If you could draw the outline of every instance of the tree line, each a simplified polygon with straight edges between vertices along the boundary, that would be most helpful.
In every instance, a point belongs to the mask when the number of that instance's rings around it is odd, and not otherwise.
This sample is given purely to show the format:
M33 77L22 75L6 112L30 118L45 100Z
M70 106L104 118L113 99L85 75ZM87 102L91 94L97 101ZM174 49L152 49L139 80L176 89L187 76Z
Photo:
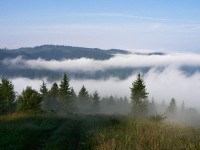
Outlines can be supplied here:
M88 91L84 85L83 85L77 95L72 87L70 87L69 80L68 76L64 73L59 85L57 83L53 83L50 89L47 88L46 84L43 80L39 90L40 91L34 90L31 86L27 86L20 95L17 95L14 89L12 82L5 78L1 78L0 89L0 114L4 114L9 113L16 112L50 112L57 113L55 112L64 113L102 113L111 114L116 113L127 114L129 113L135 116L140 117L155 115L159 112L158 108L158 104L155 103L153 98L150 102L148 99L148 93L146 89L146 86L140 74L138 74L136 80L132 84L131 91L130 102L127 97L120 98L111 96L107 97L100 97L98 91L94 91L91 95ZM176 99L172 98L170 104L167 106L163 104L162 108L166 111L161 112L172 116L177 113ZM183 102L181 108L182 113L186 110Z

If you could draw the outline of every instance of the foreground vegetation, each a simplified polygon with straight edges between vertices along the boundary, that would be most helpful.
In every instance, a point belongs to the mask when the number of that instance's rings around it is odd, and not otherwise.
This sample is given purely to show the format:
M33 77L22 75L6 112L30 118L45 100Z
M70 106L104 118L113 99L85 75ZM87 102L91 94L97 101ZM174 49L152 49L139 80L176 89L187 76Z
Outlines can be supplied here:
M27 149L29 150L34 149L58 150L67 149L71 150L76 149L96 149L100 150L131 149L159 149L200 149L200 130L190 127L183 127L176 125L170 125L163 121L170 120L190 122L187 124L194 124L193 120L199 128L198 117L198 113L192 109L186 109L183 102L181 110L177 111L176 101L173 97L169 106L161 107L163 112L159 114L156 107L154 100L148 101L148 95L145 84L139 73L137 79L132 83L131 92L131 102L126 98L115 98L111 96L107 98L101 98L96 90L91 95L83 85L78 94L70 86L68 77L65 73L59 84L54 83L50 90L46 87L46 83L43 81L39 91L33 89L29 86L18 96L14 91L14 87L8 79L2 78L0 85L0 149L7 149L16 150ZM191 121L187 118L196 118Z
M0 117L0 149L58 149L56 150L65 149L98 149L102 150L123 149L193 149L191 150L200 149L200 130L190 127L182 127L165 123L146 120L142 120L134 119L126 116L87 115L71 115L59 116L55 114L27 114L19 113L17 114L5 115Z

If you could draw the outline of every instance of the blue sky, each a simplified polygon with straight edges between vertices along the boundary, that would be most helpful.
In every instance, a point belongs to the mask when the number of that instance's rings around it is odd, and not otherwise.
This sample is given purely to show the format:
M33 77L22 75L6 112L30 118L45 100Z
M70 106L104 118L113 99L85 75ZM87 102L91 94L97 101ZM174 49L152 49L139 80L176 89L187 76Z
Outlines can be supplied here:
M160 51L164 50L171 51L200 51L200 0L115 0L63 0L32 0L0 0L0 47L16 48L21 47L27 47L45 44L57 44L90 47L96 47L105 49L112 48L117 48L133 50L151 50Z

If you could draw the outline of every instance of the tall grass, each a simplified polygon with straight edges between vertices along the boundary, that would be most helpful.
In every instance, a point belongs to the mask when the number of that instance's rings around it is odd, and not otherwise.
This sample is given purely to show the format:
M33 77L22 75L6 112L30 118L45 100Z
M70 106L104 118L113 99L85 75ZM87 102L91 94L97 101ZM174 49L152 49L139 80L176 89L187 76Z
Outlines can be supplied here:
M16 114L8 115L0 117L0 149L12 149L37 149L43 145L45 141L45 140L51 133L55 128L57 128L60 123L64 121L62 118L59 118L55 116L43 116L43 115L28 113L30 114L19 113L21 114Z
M90 139L95 149L103 150L126 149L124 150L131 149L135 149L140 150L146 149L151 150L170 149L168 150L187 149L196 150L200 149L200 131L191 127L184 127L162 123L155 122L144 120L127 119L122 122L118 124L112 126L108 126L105 128L94 133L94 138Z
M126 150L133 149L140 150L146 149L151 150L170 149L188 149L195 150L200 149L200 133L199 129L175 125L147 120L141 120L130 118L126 116L117 116L95 115L66 115L65 117L51 114L34 114L31 113L27 114L13 114L0 117L0 149L36 149L57 150L68 149L72 150L79 149L115 150Z

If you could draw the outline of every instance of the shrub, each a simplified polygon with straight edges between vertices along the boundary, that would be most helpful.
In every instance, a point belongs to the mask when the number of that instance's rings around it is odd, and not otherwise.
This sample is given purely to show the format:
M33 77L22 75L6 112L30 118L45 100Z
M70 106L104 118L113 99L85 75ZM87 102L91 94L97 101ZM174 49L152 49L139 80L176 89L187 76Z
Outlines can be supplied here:
M163 114L158 114L158 113L155 115L153 115L149 117L149 119L156 122L160 122L164 121L167 117Z

